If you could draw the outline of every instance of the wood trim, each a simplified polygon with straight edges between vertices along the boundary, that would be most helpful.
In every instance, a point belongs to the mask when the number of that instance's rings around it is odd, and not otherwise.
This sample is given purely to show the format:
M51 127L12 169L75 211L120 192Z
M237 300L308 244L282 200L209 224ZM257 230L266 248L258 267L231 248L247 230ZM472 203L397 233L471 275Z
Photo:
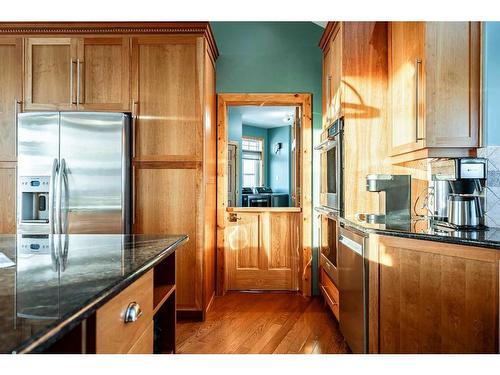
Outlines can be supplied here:
M202 167L202 161L196 161L174 160L163 160L153 161L133 160L133 166L138 168L147 169L197 169Z
M227 207L225 212L248 212L253 213L276 212L302 212L302 208L300 207L265 207L267 208L259 207Z
M37 35L52 34L202 34L207 40L209 48L215 60L220 55L214 38L212 29L209 22L7 22L0 24L0 34L33 34Z
M302 197L301 201L302 223L301 230L302 254L299 260L299 275L302 275L302 280L299 280L299 288L305 296L311 295L312 233L312 103L311 94L307 93L220 93L217 99L217 128L218 134L217 161L217 295L223 295L225 291L225 279L224 258L226 217L227 207L227 170L227 112L228 106L248 105L271 106L296 105L300 107L302 116L301 127L302 132L301 143L301 156L302 172L300 185Z
M477 153L477 149L473 148L425 148L418 150L409 152L397 155L390 156L391 163L395 164L424 159L428 158L447 157L467 157L469 156L474 157Z
M319 43L319 47L323 50L323 53L329 46L329 42L333 33L340 28L340 22L336 21L336 22L329 21L331 22L328 22L322 35Z

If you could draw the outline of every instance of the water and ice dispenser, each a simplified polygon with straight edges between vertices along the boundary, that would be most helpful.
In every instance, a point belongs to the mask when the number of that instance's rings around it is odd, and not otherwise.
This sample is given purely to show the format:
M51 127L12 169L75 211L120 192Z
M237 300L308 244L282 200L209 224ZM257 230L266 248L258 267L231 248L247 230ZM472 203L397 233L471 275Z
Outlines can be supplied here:
M21 195L19 211L20 216L19 218L20 224L44 224L49 223L49 205L51 204L50 199L50 176L30 176L28 177L20 177L20 193Z

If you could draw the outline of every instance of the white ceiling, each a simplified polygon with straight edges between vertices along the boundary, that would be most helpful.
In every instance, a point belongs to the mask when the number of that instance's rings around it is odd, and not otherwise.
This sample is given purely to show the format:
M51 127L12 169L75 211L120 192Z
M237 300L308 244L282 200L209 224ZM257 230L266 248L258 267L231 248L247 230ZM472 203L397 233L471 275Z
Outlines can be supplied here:
M290 126L293 124L295 113L295 107L291 106L238 106L233 109L241 114L242 122L245 125L249 125L266 129L285 126Z

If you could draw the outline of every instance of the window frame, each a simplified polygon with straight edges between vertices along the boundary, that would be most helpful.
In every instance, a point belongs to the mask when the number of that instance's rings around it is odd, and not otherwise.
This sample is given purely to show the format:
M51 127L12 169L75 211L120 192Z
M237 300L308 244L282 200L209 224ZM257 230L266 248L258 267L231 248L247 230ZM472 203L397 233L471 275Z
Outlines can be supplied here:
M242 136L242 146L241 150L242 160L241 166L242 180L244 180L245 173L243 165L243 160L245 160L244 156L245 151L249 152L260 153L261 158L260 156L259 177L260 181L258 181L260 184L256 186L265 186L266 181L265 180L264 172L265 154L265 139L262 137L246 136ZM252 140L260 142L261 146L261 150L259 151L245 149L243 146L243 140ZM242 184L242 188L247 187ZM252 159L245 159L250 160Z

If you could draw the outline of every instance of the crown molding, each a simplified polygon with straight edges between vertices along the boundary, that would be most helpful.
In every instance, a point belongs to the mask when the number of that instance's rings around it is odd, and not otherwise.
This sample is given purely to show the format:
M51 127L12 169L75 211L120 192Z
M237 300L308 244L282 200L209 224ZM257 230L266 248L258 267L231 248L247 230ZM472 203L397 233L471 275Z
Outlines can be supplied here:
M7 23L0 23L0 35L36 35L59 34L202 34L206 39L212 54L216 58L220 55L209 22L9 22Z

